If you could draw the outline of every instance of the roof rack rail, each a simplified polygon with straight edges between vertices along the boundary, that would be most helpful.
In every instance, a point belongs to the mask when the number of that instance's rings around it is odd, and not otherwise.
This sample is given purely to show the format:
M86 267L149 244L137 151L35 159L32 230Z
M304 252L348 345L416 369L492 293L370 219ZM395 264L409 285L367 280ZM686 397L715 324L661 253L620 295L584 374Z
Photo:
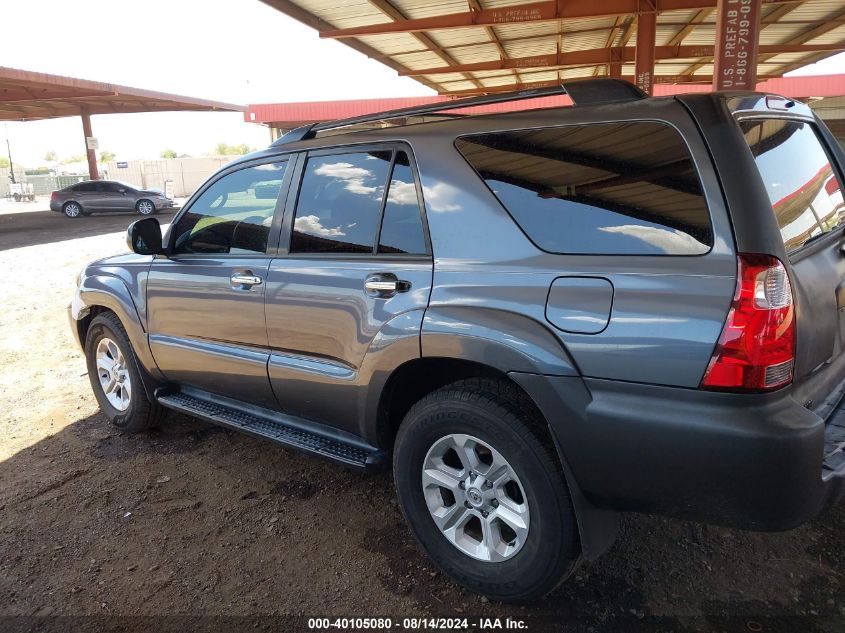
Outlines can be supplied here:
M568 94L575 105L582 105L639 100L647 96L634 85L626 81L612 78L598 78L565 82L555 86L480 96L409 107L320 123L309 124L293 129L272 143L274 147L302 140L314 138L317 132L345 127L358 124L386 120L401 117L418 116L456 109L514 101Z

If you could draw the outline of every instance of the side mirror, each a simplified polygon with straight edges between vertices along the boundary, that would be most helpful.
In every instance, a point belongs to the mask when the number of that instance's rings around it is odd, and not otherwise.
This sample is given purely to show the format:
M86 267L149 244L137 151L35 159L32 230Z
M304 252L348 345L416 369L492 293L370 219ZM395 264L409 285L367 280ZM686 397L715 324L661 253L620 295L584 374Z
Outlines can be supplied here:
M155 255L163 253L161 228L158 219L154 218L144 218L134 222L128 227L127 234L127 244L130 250L138 254L147 255Z

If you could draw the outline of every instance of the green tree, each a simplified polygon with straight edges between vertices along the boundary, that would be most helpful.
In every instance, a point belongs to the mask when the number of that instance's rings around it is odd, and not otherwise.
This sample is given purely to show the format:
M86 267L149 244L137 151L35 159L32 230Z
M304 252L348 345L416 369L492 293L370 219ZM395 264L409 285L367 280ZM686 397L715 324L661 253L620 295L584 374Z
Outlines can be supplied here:
M214 154L222 156L238 155L242 155L250 152L251 150L248 145L244 144L232 145L222 142L215 146Z
M55 162L57 159L57 155L55 151L51 150L50 150L46 152L44 156L44 160L48 162Z
M8 158L0 156L0 168L8 168L10 165Z
M61 161L62 164L66 164L78 162L82 162L86 160L86 155L75 155L67 157Z
M100 151L99 160L102 163L110 162L115 159L115 155L112 151L105 150Z
M167 149L163 150L160 155L162 157L160 158L169 159L177 158L177 152L172 149Z

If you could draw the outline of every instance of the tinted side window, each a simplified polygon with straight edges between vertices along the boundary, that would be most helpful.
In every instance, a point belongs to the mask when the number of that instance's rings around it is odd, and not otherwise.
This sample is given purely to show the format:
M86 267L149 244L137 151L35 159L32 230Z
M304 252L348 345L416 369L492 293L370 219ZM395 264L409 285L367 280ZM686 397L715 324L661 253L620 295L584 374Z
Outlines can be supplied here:
M418 194L407 153L399 151L396 156L385 205L379 242L378 253L426 254L426 246Z
M309 157L306 163L298 198L290 248L291 253L373 253L392 154L389 150Z
M584 125L487 134L458 139L456 146L530 238L541 248L550 252L576 254L702 255L712 247L713 237L709 214L698 177L687 148L678 132L666 124L643 121Z
M740 125L754 157L770 199L786 249L793 250L800 247L811 237L830 231L843 221L843 197L842 186L812 125L804 122L773 119L742 121Z
M85 183L80 183L74 187L74 191L79 192L94 192L98 190L97 184L92 182L87 182Z
M126 188L118 183L106 182L100 184L104 191L112 193L118 193L122 191L126 191Z
M281 162L246 168L229 174L216 181L197 199L179 220L174 230L174 253L252 254L265 252L276 205L285 172L286 162Z

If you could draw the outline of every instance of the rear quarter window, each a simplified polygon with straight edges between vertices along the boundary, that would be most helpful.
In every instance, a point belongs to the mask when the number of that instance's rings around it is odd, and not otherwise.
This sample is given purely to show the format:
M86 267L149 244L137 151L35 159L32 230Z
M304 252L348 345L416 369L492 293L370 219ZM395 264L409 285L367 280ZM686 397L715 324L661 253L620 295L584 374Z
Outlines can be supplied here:
M845 220L842 185L812 123L780 119L741 120L740 125L753 156L767 192L787 251L794 251L813 238L831 231Z
M713 243L712 225L700 182L686 145L678 132L667 124L650 121L630 121L491 133L458 138L457 148L531 240L545 251L564 254L700 255L709 251Z

